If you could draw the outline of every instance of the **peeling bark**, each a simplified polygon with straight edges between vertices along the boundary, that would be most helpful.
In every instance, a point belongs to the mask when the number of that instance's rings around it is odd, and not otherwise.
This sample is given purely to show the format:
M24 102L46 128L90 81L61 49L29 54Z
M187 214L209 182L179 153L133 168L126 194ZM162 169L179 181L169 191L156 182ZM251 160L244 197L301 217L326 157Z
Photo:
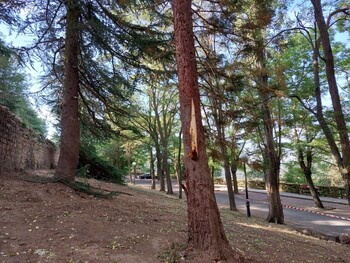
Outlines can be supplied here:
M200 113L200 100L198 84L197 71L192 21L191 0L173 0L173 6L175 37L177 69L179 81L179 89L181 120L183 129L184 157L186 180L188 212L188 246L209 255L208 261L228 260L228 262L238 262L240 257L238 252L234 254L232 249L225 234L216 202L214 192L214 186L210 174L206 152L204 130ZM197 141L197 158L191 158L194 139ZM196 133L189 132L196 126Z

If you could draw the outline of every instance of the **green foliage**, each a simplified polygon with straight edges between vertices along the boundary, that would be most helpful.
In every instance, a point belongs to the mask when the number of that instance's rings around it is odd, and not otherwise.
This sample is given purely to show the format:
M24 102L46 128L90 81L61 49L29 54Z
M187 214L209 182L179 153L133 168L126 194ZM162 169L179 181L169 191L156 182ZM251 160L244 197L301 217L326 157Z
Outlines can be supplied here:
M103 180L110 181L118 183L123 183L123 175L125 175L125 169L121 169L116 167L109 161L98 155L98 153L95 146L99 143L90 138L83 138L81 142L80 148L79 159L79 164L78 175L84 177L90 177Z
M286 170L286 171L287 172L283 173L282 178L283 182L290 183L305 184L306 182L305 176L304 175L297 161L289 161L289 162L285 164Z
M18 63L14 58L15 54L0 40L0 87L1 85L0 94L0 104L5 106L12 112L17 115L21 119L25 126L34 130L39 134L46 135L47 131L44 119L39 118L37 114L33 109L29 101L29 96L26 94L27 90L27 86L24 75L20 70Z
M129 119L133 113L130 99L138 86L141 73L146 74L149 70L149 60L168 60L172 53L170 42L173 34L161 31L164 20L159 21L160 13L156 13L157 6L147 1L109 1L103 4L99 1L80 1L80 13L78 30L80 35L79 42L80 51L79 72L79 117L85 128L99 135L100 132L113 134L117 129L121 131L135 129L130 124ZM66 2L55 0L50 1L42 0L32 1L32 10L26 19L25 33L30 33L37 37L34 44L36 48L30 49L30 55L35 55L42 60L45 72L43 79L43 95L54 107L56 112L60 115L60 102L64 69L64 53L62 47L65 47L64 40L65 24ZM147 5L147 10L142 5ZM48 27L51 30L43 30Z
M321 160L328 158L325 156L322 157L316 156L314 158L314 163L312 167L312 178L315 185L322 186L329 186L334 184L333 181L335 177L341 177L337 171L333 176L332 173L331 166L327 163ZM281 180L284 182L289 183L304 184L308 184L298 162L294 160L291 160L284 164L284 172L281 173Z

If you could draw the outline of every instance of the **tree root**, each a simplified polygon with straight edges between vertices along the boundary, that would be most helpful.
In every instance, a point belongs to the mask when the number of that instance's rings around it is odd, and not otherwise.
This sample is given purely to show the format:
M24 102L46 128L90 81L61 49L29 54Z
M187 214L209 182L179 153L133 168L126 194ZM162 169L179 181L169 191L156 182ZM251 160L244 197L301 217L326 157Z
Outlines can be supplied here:
M117 196L121 194L132 196L132 194L126 193L127 192L115 191L111 191L103 189L93 188L90 184L82 182L76 181L69 181L64 179L66 178L47 177L43 177L36 175L36 176L25 174L23 175L25 176L21 176L20 179L27 182L34 183L46 184L49 183L61 183L73 189L78 192L93 196L99 198L112 198L113 196Z

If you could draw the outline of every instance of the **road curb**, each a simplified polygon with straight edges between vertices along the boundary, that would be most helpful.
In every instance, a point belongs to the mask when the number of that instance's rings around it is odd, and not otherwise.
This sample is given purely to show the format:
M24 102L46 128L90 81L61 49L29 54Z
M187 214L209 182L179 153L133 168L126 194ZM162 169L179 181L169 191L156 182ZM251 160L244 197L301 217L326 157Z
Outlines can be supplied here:
M340 243L339 236L340 235L331 235L316 231L310 228L302 227L292 222L288 221L288 225L296 231L302 234L315 237L324 240L332 241L335 242ZM345 220L350 221L350 218L341 217L328 214L316 211L308 210L309 209L300 208L288 205L282 205L283 207L302 211L314 213L322 215L331 217ZM269 204L266 202L253 200L249 200L258 203ZM239 197L238 198L246 200L244 199L246 198Z
M299 199L308 200L312 200L312 197L308 195L302 196L304 195L293 195L291 196L292 193L284 192L280 192L280 195L286 197ZM347 203L343 201L344 199L337 200L337 198L334 198L334 200L330 200L328 199L326 200L322 198L328 198L326 197L321 196L321 201L327 203L332 203L342 205L348 205ZM261 190L248 188L249 192L252 192L262 194L266 194L265 190ZM223 185L216 185L217 189L214 190L217 191L226 191L227 188L223 189ZM244 189L240 188L240 191L244 191Z
M288 205L281 205L284 207L291 209L299 210L321 215L329 217L343 220L348 221L350 221L350 218L345 217L341 216L331 215L333 214L324 213L319 211L315 211L303 208L296 207Z

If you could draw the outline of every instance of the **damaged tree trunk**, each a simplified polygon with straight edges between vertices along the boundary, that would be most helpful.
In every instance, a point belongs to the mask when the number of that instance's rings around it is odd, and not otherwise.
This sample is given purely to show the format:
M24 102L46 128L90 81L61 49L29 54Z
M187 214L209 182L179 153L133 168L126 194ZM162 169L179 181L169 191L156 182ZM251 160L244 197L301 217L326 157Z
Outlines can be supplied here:
M192 20L191 0L174 0L173 5L176 52L177 69L179 81L179 89L181 120L183 129L184 157L188 212L188 246L198 251L202 254L208 255L208 262L227 259L231 262L238 262L240 257L238 252L234 255L224 231L214 193L214 186L210 174L206 152L205 138L200 111L200 100L198 83Z

